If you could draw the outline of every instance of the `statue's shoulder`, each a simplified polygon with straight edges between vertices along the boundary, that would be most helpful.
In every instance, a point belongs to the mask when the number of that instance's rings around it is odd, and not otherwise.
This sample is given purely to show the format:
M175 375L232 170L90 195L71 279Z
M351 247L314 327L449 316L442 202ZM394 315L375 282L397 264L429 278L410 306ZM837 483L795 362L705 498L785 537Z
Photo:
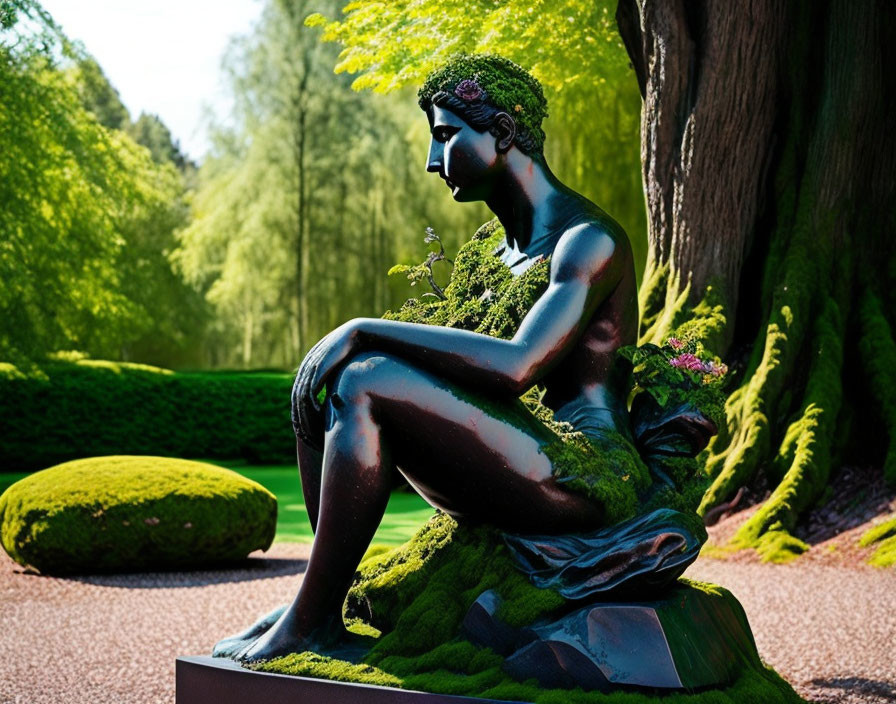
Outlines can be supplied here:
M604 280L624 277L628 271L634 276L631 248L627 235L618 223L596 207L594 212L587 212L571 220L557 241L552 258L552 275L561 279L572 278L584 281Z

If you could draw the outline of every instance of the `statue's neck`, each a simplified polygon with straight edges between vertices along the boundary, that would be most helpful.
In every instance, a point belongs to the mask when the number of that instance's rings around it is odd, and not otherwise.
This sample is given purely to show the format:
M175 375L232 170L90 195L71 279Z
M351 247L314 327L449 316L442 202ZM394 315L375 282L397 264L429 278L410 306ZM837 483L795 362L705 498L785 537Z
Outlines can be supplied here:
M544 162L535 161L514 149L508 156L507 167L486 203L495 214L504 228L509 247L531 257L552 252L554 240L565 210L564 204L569 198L569 191L553 174Z

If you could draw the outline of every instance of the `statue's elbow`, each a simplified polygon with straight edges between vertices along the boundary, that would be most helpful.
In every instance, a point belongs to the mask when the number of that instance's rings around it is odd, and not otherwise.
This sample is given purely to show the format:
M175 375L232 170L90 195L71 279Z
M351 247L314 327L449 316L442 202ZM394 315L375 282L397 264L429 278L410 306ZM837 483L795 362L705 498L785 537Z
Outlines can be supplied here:
M509 393L515 396L520 396L536 383L536 375L535 370L530 364L519 364L510 370L502 379L503 385Z

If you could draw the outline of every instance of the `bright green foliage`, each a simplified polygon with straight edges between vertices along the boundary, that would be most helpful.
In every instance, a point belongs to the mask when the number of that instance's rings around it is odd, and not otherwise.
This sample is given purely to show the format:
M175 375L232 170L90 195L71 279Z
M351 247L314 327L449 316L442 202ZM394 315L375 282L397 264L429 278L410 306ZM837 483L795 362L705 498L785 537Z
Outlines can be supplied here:
M484 54L470 55L463 54L452 58L449 62L430 73L419 90L418 101L422 109L428 110L436 93L443 92L455 95L459 84L465 81L473 81L478 89L485 92L477 99L511 115L522 133L528 136L535 145L535 151L540 153L544 142L544 133L540 125L547 116L547 106L540 83L523 68L504 57Z
M0 467L8 471L26 471L79 457L121 453L234 459L241 457L254 462L295 463L295 442L289 418L292 375L282 373L201 372L184 374L142 365L88 360L44 364L40 373L25 374L8 364L0 368Z
M199 566L245 558L252 550L268 548L273 540L276 522L276 499L269 491L229 470L192 461L155 457L110 456L80 460L58 465L20 480L0 496L0 537L7 553L20 564L51 574L106 572Z
M430 71L447 63L454 54L495 52L531 67L535 76L554 89L577 83L604 85L608 71L620 69L626 63L609 4L566 0L548 3L535 3L512 0L498 4L486 1L425 3L403 0L386 4L372 0L359 0L346 5L342 20L331 22L319 14L307 19L309 25L324 26L324 39L342 43L345 47L336 68L340 71L363 74L355 79L354 88L372 88L378 92L388 92L408 83L421 83Z
M438 176L424 174L428 123L410 93L384 98L350 91L348 78L332 73L338 49L319 41L320 32L303 26L304 17L313 9L336 11L335 3L328 1L269 1L256 28L233 43L226 58L227 79L235 106L235 119L227 126L215 126L212 151L202 166L190 224L182 233L174 257L178 267L215 309L215 325L203 341L221 363L236 366L295 366L310 346L345 320L360 315L375 316L404 299L402 282L385 278L390 266L416 249L427 225L437 228L451 254L483 218L483 207L459 208Z
M17 9L30 20L0 31L0 203L0 358L21 362L58 349L80 349L96 355L120 355L149 337L159 346L175 346L182 340L184 319L196 324L188 294L173 275L164 254L176 227L182 226L186 213L182 178L171 164L155 164L147 151L117 129L127 121L126 112L96 62L69 43L35 2L16 2Z
M471 603L486 589L496 589L505 601L498 616L510 625L525 626L563 606L564 599L552 591L535 589L516 569L498 534L490 528L460 526L444 514L437 515L404 547L371 557L362 564L346 605L349 616L362 614L383 634L360 666L308 653L288 656L254 667L265 671L385 685L432 692L550 704L646 704L656 702L683 704L733 704L737 702L801 702L788 685L770 670L745 668L727 689L693 694L650 695L636 692L606 694L579 690L552 690L540 688L534 681L516 682L500 670L504 659L489 649L480 648L459 637L458 628ZM688 584L724 599L723 593L715 585Z
M889 567L896 566L896 514L873 526L863 534L859 541L860 546L866 547L877 544L876 549L869 560L870 564L879 567Z
M196 166L189 164L186 156L180 151L179 146L168 128L156 114L141 113L136 120L128 126L127 131L137 143L149 149L153 159L159 164L172 163L182 171L187 170L191 175Z

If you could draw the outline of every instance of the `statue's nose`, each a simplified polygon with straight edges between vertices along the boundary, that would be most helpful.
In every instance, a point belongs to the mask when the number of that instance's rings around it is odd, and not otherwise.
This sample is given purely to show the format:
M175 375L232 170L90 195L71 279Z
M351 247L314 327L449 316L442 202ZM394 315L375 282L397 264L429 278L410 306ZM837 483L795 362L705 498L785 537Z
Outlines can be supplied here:
M427 159L427 171L436 173L441 171L442 167L442 152L441 145L433 140L430 145L429 153Z

